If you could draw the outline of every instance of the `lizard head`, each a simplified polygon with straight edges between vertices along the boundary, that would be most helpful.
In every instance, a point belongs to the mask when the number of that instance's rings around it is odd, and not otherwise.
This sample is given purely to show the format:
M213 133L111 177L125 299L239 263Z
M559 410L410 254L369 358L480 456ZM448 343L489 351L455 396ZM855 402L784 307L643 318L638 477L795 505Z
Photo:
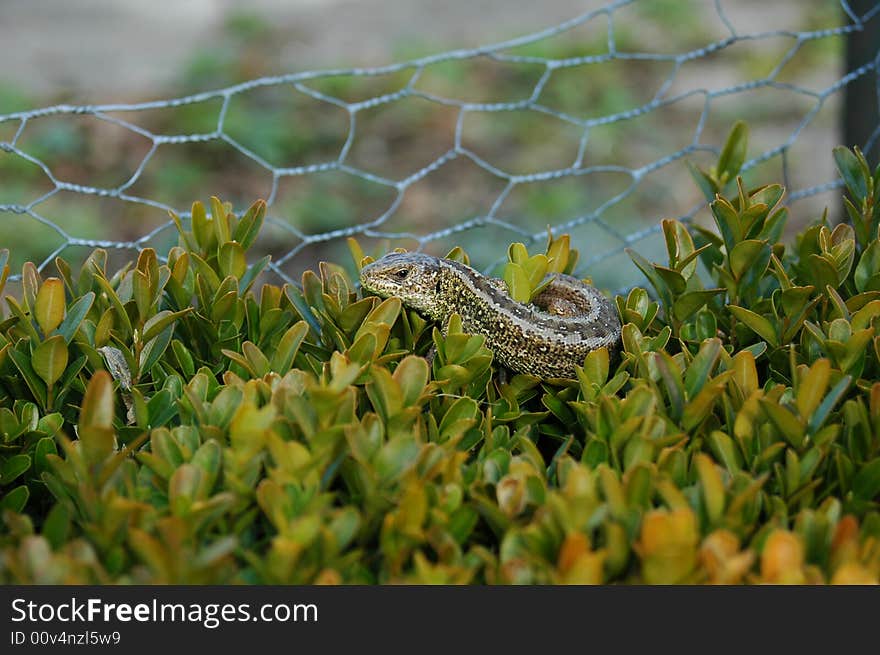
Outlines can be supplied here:
M436 257L420 253L391 253L364 267L360 274L361 285L366 290L384 298L394 296L400 298L405 305L422 313L431 318L439 318L441 301L438 291L442 269Z

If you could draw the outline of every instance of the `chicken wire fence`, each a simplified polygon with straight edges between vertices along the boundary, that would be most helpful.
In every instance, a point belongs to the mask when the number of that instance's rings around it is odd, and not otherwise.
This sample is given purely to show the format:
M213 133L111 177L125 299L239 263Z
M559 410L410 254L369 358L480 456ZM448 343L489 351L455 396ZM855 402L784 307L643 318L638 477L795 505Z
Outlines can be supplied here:
M735 119L748 119L752 136L744 175L751 184L784 181L795 216L804 221L816 218L824 205L835 209L840 187L831 159L843 90L857 80L878 77L878 53L847 71L838 67L846 36L880 19L880 3L858 16L847 2L678 3L678 15L662 17L655 1L619 0L539 32L484 47L451 51L382 67L308 71L255 79L225 88L164 100L129 104L59 105L0 115L0 247L15 246L46 269L58 255L76 259L97 246L125 255L151 245L161 250L177 240L168 210L188 220L191 201L218 194L240 211L260 196L269 204L266 230L252 254L272 253L271 272L290 283L320 259L344 260L348 236L376 252L398 246L441 254L463 244L476 265L489 271L503 257L511 240L537 245L552 233L570 233L581 255L578 271L607 288L620 289L640 281L624 250L630 246L648 256L663 252L658 225L666 215L699 222L706 207L686 164L710 165ZM879 124L862 147L868 153L877 147ZM665 12L677 3L660 3Z

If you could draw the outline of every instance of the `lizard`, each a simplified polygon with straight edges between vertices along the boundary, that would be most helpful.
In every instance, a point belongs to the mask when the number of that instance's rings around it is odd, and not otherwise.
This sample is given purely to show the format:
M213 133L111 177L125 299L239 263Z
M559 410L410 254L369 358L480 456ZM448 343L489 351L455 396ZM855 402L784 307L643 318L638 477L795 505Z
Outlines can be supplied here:
M593 287L570 275L550 273L545 287L527 304L512 299L503 280L489 277L462 263L421 253L404 252L388 254L362 268L359 276L362 288L381 297L398 297L404 305L445 326L453 313L460 314L464 331L483 335L498 361L511 370L547 379L576 377L575 367L583 365L585 357L590 351L603 347L613 350L620 339L621 327L616 309L610 300Z

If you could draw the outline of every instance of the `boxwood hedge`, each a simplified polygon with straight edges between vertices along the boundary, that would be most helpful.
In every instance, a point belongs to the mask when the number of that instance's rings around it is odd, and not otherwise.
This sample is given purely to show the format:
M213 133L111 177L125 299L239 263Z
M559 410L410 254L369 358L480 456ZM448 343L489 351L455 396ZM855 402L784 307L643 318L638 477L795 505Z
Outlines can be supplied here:
M107 271L107 253L96 249L78 270L58 258L51 276L25 263L20 293L0 316L0 583L877 583L880 569L880 169L871 172L862 154L841 147L833 153L847 190L847 221L832 227L824 217L787 245L781 241L788 211L779 184L747 189L738 176L746 151L746 127L735 127L713 170L693 171L710 204L716 230L663 220L668 262L654 263L630 253L651 286L615 298L624 326L619 352L594 351L572 381L548 381L498 370L482 336L463 333L460 321L451 321L447 335L396 300L361 295L344 266L323 262L297 285L256 285L269 259L248 260L267 207L259 201L240 217L217 199L193 205L191 224L176 219L180 244L161 256L149 248L121 270ZM511 245L504 275L525 301L547 271L573 271L578 255L566 235L549 237L545 253L530 255L522 244ZM0 253L0 289L9 274L6 251ZM356 267L371 260L351 241ZM448 256L468 261L458 248Z

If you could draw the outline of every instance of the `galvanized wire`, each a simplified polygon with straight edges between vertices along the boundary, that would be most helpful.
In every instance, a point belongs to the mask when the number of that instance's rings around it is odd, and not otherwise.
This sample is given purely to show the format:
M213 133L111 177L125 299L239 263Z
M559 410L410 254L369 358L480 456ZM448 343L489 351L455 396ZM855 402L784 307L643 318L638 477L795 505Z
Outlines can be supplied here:
M284 281L296 282L285 265L309 246L352 237L375 237L414 242L418 248L479 228L496 227L512 239L531 243L546 237L546 230L537 231L524 222L502 216L500 210L513 191L525 185L606 173L621 174L630 180L624 189L607 196L594 208L557 221L549 227L557 234L588 224L594 224L613 244L598 251L585 244L580 270L588 274L627 247L636 247L658 233L660 215L644 216L639 228L623 230L607 218L610 210L640 191L647 178L698 153L718 151L719 143L704 142L707 119L719 99L735 98L749 104L752 93L764 90L778 90L781 102L792 93L807 99L812 107L778 143L754 145L761 150L744 164L747 171L779 156L791 203L840 187L840 179L820 180L794 189L789 178L790 150L830 100L838 98L847 84L865 75L877 79L880 54L821 89L810 88L807 83L780 80L780 74L809 44L846 35L880 18L880 3L863 16L856 16L845 0L839 0L839 19L829 26L803 31L782 29L740 32L728 16L721 0L714 0L714 12L726 33L700 47L674 52L626 51L618 47L615 37L616 22L633 18L631 14L621 19L619 11L637 0L618 0L553 27L493 45L453 51L381 67L306 71L255 79L229 87L171 99L129 104L59 105L0 115L0 125L13 124L12 137L0 143L0 157L17 157L39 168L53 188L23 203L0 204L0 236L3 231L4 215L24 215L56 232L61 242L39 263L42 270L67 249L76 246L139 250L172 227L170 220L132 240L95 239L69 232L41 210L47 201L63 191L173 211L188 219L189 210L131 192L160 147L218 141L270 174L269 221L290 233L297 242L269 265ZM337 155L319 163L278 167L231 136L225 124L232 99L262 87L282 87L347 113L349 130ZM108 187L70 182L54 170L50 164L30 152L22 138L29 128L50 117L84 115L122 128L148 140L150 145L131 176L117 186ZM414 97L456 111L450 149L398 180L353 165L349 156L365 111L390 106ZM506 170L503 162L490 161L470 147L463 135L465 121L473 116L526 111L572 126L579 133L576 158L566 167L519 174ZM576 116L544 103L546 85L563 71L579 68L589 71L612 62L664 62L671 70L649 102L622 111L589 117ZM391 201L378 215L360 217L354 224L313 234L299 227L295 216L282 216L275 213L279 184L288 178L304 177L336 170L391 191ZM468 161L504 185L487 211L437 229L386 229L412 187L456 160ZM591 162L591 135L595 129L628 122L655 111L700 99L703 105L689 144L672 152L655 152L652 160L637 166ZM418 88L423 75L441 64L480 59L515 66L543 67L535 85L520 99L506 102L467 102ZM780 40L788 44L769 73L714 90L708 85L677 89L681 69L691 62L704 59L708 74L734 45ZM211 101L220 102L213 131L185 134L158 134L125 116L137 112L195 105ZM558 37L581 27L606 21L608 35L604 52L568 58L541 57L518 52L522 47ZM352 102L314 88L314 82L332 77L374 77L406 72L409 81L396 91ZM878 146L880 124L862 147L868 153ZM680 218L690 220L705 204L680 208ZM204 189L192 189L194 199L204 194ZM494 257L502 256L505 245L500 243Z

